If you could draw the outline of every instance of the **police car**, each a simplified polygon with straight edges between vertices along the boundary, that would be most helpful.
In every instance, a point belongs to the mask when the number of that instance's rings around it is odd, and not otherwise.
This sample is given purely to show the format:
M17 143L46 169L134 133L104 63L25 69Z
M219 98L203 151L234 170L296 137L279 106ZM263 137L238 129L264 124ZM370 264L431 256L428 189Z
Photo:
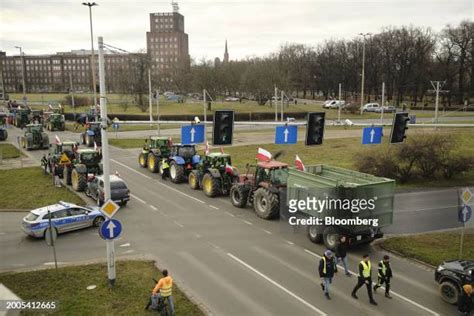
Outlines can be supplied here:
M48 210L50 213L52 226L56 229L57 233L61 233L93 226L99 227L103 223L105 219L98 207L85 207L61 201L56 204L32 210L27 216L23 218L22 225L22 230L28 235L37 238L44 238L46 229L49 225L49 219Z

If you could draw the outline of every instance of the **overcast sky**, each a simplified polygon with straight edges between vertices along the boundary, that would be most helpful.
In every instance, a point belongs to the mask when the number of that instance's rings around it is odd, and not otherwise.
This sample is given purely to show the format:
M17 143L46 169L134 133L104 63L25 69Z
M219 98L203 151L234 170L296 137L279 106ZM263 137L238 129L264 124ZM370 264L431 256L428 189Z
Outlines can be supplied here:
M185 30L189 36L189 49L191 57L198 60L202 58L212 59L217 56L222 59L225 39L228 40L230 59L239 59L248 56L261 56L276 50L282 43L293 42L315 45L327 39L349 39L361 32L379 32L383 26L396 26L409 25L429 27L438 32L447 24L457 25L461 21L467 19L473 20L474 15L473 0L368 0L364 1L350 0L298 0L294 1L262 0L183 0L179 1L180 11L185 17ZM25 54L46 54L75 49L90 49L90 36L88 7L80 5L82 1L70 0L0 0L0 50L6 51L8 55L19 54L15 46L22 46ZM170 1L132 0L97 0L99 6L93 8L94 37L103 36L106 43L131 51L136 51L146 47L146 33L149 29L149 12L171 12Z

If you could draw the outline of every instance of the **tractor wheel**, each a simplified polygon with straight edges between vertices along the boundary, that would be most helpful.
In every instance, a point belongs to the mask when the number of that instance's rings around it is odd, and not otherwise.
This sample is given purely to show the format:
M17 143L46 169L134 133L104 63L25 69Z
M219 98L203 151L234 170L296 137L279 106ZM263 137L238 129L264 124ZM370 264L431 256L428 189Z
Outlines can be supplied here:
M87 147L93 147L94 145L94 140L92 136L88 135L86 137L86 143Z
M83 145L86 144L86 138L85 133L82 133L81 136L81 142Z
M87 174L77 172L77 169L73 169L71 174L72 182L72 188L76 191L81 192L85 190L87 186Z
M309 239L314 243L322 243L323 239L323 235L322 234L318 232L318 227L315 225L309 225L311 226L307 226L307 234Z
M246 206L248 198L249 192L248 188L241 184L235 184L231 187L230 192L230 196L233 206L240 208L244 208Z
M66 181L66 185L72 185L72 170L68 167L65 168Z
M158 173L161 175L163 175L163 169L164 171L163 167L163 164L161 158L158 163Z
M203 178L202 183L203 190L206 195L210 197L214 197L217 196L220 190L220 179L213 177L210 173L206 173Z
M258 216L264 219L271 219L277 216L279 212L279 199L277 194L271 193L268 189L264 188L260 188L255 191L254 197L254 209L257 215Z
M158 160L153 153L149 153L148 156L147 161L147 165L150 172L155 173L158 171Z
M60 127L60 131L65 131L65 123L61 123Z
M179 165L174 161L172 161L170 165L170 178L173 183L180 183L184 181L185 180L184 167L185 166Z
M200 188L199 183L198 175L197 171L193 170L189 175L188 178L188 182L191 188L195 190L197 190Z
M147 166L147 160L144 153L140 153L138 159L139 164L142 168L146 168Z
M340 235L338 230L335 227L329 226L324 229L323 234L323 242L327 249L335 249L338 240Z

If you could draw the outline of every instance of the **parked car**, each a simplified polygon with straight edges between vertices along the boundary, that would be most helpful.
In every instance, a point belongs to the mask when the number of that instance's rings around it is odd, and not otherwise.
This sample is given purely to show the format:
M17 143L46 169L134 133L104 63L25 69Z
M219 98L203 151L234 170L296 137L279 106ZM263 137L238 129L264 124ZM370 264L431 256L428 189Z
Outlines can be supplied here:
M227 102L236 102L240 101L240 98L236 97L226 97L225 100Z
M363 112L375 112L376 109L381 107L380 106L378 103L368 103L363 106Z
M28 235L37 238L44 238L46 230L49 225L49 217L51 216L52 225L58 234L93 226L99 227L104 222L105 218L98 207L85 207L61 201L56 204L47 206L30 211L27 216L22 219L22 230ZM47 214L49 210L50 215Z
M130 191L128 187L123 179L116 175L110 175L111 200L119 204L124 207L130 199ZM104 201L105 194L104 187L104 175L99 175L101 176L96 176L89 181L86 189L85 194L91 198L97 201L97 205L99 206L103 205Z
M461 292L461 287L465 284L470 284L474 286L474 260L451 260L444 262L438 266L435 272L435 280L439 285L439 289L442 299L448 303L453 304L457 303L459 295Z
M174 95L175 93L171 91L167 91L162 94L166 97Z
M386 113L394 113L396 112L396 108L392 106L383 106L383 112ZM376 113L381 113L382 111L382 107L378 107L380 108L375 108L374 111Z
M342 107L343 107L345 103L345 101L341 100L342 101L336 100L327 100L323 106L323 107L329 109L338 109L340 105Z

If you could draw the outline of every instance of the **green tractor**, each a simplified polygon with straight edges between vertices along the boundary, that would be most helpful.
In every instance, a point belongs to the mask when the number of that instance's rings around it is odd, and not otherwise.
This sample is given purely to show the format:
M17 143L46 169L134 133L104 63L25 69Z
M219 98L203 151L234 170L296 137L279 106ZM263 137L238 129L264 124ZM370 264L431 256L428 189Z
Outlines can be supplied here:
M20 142L21 146L27 150L38 149L49 149L49 139L48 135L44 132L41 124L27 124L25 133L23 137L21 137Z
M150 172L157 173L161 168L162 158L168 158L170 154L171 150L171 140L166 137L161 137L153 136L146 140L141 153L140 153L138 158L139 164L142 168L148 168Z
M78 143L70 141L61 142L52 144L50 146L48 160L47 162L49 166L54 169L55 174L62 178L64 177L64 170L71 172L70 171L72 163L75 157L75 152L77 149ZM71 185L70 181L66 184ZM67 178L70 180L70 177Z
M218 195L228 195L232 186L239 179L237 171L231 166L231 157L229 154L217 153L210 153L203 158L195 170L191 171L188 177L188 181L191 188L196 190L202 188L205 194L210 197L214 197Z
M30 123L30 114L31 110L30 109L18 108L16 111L14 122L14 126L21 128L23 128Z
M65 118L63 114L59 113L56 111L52 112L44 112L43 120L43 124L46 129L50 131L58 130L59 131L64 131L65 129Z
M103 172L100 153L92 149L78 149L75 154L75 158L72 162L71 168L68 171L66 175L66 183L71 183L72 187L75 191L82 192L87 188L88 182L88 174L101 175Z

